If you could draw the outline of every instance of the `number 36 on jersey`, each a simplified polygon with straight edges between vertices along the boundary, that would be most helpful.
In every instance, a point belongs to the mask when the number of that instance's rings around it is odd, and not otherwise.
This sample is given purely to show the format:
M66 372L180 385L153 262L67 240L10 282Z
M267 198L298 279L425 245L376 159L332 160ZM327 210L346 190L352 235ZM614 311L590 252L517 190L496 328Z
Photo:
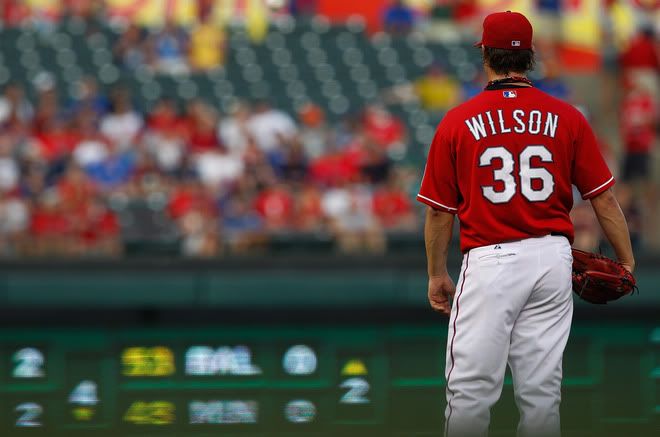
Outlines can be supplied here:
M553 175L544 167L531 167L532 158L537 158L542 162L546 163L554 161L552 154L544 145L529 145L523 149L519 156L514 156L505 146L487 147L479 157L479 167L493 167L493 177L495 181L501 181L504 188L497 191L496 186L488 185L481 186L483 196L491 202L496 204L507 203L515 196L517 191L531 202L538 202L547 200L553 192L555 184ZM520 187L519 188L514 175L514 166L516 158L518 162ZM501 160L501 165L500 169L494 166L494 160ZM538 181L535 185L532 181Z

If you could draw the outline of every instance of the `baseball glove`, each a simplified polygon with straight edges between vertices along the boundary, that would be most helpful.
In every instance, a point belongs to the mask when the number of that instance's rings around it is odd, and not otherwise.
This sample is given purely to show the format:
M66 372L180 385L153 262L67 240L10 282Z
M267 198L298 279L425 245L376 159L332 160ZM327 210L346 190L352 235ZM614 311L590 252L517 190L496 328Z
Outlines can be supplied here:
M634 277L622 264L602 255L587 252L572 248L573 260L573 270L572 275L573 291L584 300L594 304L604 304L629 294L636 290L636 282Z

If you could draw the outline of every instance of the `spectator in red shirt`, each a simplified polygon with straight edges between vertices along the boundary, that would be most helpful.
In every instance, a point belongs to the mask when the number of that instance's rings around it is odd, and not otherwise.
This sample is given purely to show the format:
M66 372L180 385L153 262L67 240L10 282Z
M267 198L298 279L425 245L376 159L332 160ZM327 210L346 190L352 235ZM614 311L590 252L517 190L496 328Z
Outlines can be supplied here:
M117 256L121 254L120 224L117 217L112 210L109 209L101 199L93 199L89 204L84 218L85 222L81 232L81 239L84 245L85 253L104 256Z
M310 174L312 181L324 186L333 186L358 179L360 172L359 161L355 160L355 155L334 150L329 153L318 158L311 163L310 168Z
M219 237L218 232L217 209L214 201L198 180L188 179L183 185L179 186L172 195L167 209L170 216L175 220L181 236L181 249L183 255L194 257L208 257L217 255L219 251Z
M37 134L41 133L47 126L56 121L61 116L61 112L58 100L58 96L55 88L47 88L39 93L38 102L33 123L33 132Z
M389 152L399 151L405 147L404 141L405 137L405 127L403 122L390 113L384 106L378 105L372 105L367 107L364 114L364 126L365 132L368 138L385 149Z
M655 39L653 29L647 28L638 33L630 42L627 48L622 54L620 60L622 66L624 70L637 69L648 69L656 71L660 68L660 61L658 53L658 44Z
M156 166L163 171L169 174L175 174L181 167L185 160L185 153L187 129L186 121L179 116L175 102L170 99L163 99L158 101L147 119L147 128L143 138L143 143L146 148L146 150L153 159Z
M212 108L200 100L194 100L187 106L187 120L189 132L189 143L190 151L194 153L200 153L211 150L216 150L221 147L217 134L217 114Z
M23 0L7 0L0 3L0 7L2 11L2 20L5 25L10 26L16 26L20 25L29 18L31 13L29 5Z
M293 222L294 200L286 185L278 183L272 187L268 188L260 193L255 200L255 209L265 221L266 229L273 231L283 231L292 229Z
M631 86L624 98L621 109L621 130L625 151L625 157L623 169L623 177L624 181L643 180L649 180L651 150L656 139L656 123L658 116L657 109L651 93L638 83L632 81Z
M414 231L417 225L417 221L408 195L399 185L398 179L393 175L386 184L381 185L375 192L373 198L373 210L381 225L385 230L392 231Z
M69 129L65 121L61 119L53 119L44 124L41 131L36 137L39 156L49 162L53 162L59 159L61 159L70 155L78 139L77 135Z
M93 199L97 191L94 185L85 172L79 166L74 163L70 163L64 174L57 184L56 187L62 206L63 210L73 214L78 213L85 210L87 206Z
M476 0L456 0L453 13L454 19L459 22L464 23L475 20L479 15L480 9L478 4Z
M643 30L631 40L627 48L622 54L620 58L620 63L623 70L622 80L626 83L634 82L642 84L650 89L655 99L660 98L660 86L659 82L660 62L660 44L655 37L653 29L649 27Z
M303 184L297 193L295 199L295 212L294 217L296 229L305 232L315 232L321 230L325 224L323 214L321 203L321 192L314 184Z
M57 254L70 255L78 252L78 241L71 235L75 225L73 222L74 218L66 214L63 209L58 195L56 191L52 190L46 192L38 198L36 205L34 207L29 228L32 239L29 249L30 254L38 256L47 256Z
M200 181L193 179L189 179L184 182L179 184L171 196L168 206L168 213L173 219L178 220L193 210L201 211L206 215L211 215L215 213L215 207L213 204L213 200L209 197Z

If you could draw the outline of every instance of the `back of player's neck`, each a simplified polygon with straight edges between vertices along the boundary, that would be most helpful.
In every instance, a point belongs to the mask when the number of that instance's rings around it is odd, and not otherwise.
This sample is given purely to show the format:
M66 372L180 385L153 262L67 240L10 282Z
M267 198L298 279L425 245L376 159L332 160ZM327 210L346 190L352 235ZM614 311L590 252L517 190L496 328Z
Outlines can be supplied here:
M512 84L523 86L531 86L527 77L525 73L517 73L497 74L491 71L487 71L487 78L489 83L511 81ZM522 80L513 82L516 79L520 79Z

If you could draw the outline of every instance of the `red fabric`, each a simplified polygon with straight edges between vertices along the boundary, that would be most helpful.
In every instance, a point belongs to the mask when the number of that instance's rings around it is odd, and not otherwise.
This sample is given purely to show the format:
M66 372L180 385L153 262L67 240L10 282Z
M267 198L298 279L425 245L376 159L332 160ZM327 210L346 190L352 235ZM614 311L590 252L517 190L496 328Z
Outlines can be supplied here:
M55 130L43 132L36 137L38 141L41 156L46 160L50 161L68 154L72 151L79 140L79 136L63 130Z
M418 200L436 209L458 214L461 224L461 245L463 252L476 247L549 234L553 232L564 234L572 241L574 232L569 213L573 203L572 184L575 184L585 198L596 196L614 184L614 179L602 157L594 134L583 116L573 107L534 88L485 91L473 99L448 112L440 124L431 146ZM528 167L521 169L522 156L527 156ZM508 184L498 179L510 178Z
M388 146L393 143L403 140L405 133L405 127L403 123L395 117L390 116L385 119L372 115L369 111L365 114L364 121L364 129L369 138L377 144L383 146Z
M11 26L15 26L20 25L23 21L29 17L31 12L29 6L24 4L23 0L8 0L3 2L2 3L2 20L6 25Z
M621 130L625 148L627 152L640 153L645 153L650 151L653 145L655 138L655 127L654 122L657 117L656 109L651 95L646 93L641 93L626 97L621 108Z
M115 214L112 211L106 210L96 217L91 217L87 220L86 225L81 235L83 240L88 244L94 243L103 238L119 236L120 228L119 222Z
M303 230L320 225L323 217L323 213L321 205L321 200L319 191L312 185L303 190L297 197L298 200L295 213L295 219L297 227Z
M336 154L322 156L313 161L310 166L310 174L313 181L322 185L333 186L354 180L359 176L359 165L353 153L338 153Z
M559 48L558 55L560 63L565 70L575 72L592 72L599 71L602 65L603 57L601 52L596 49L575 46L570 44L562 44Z
M218 149L219 143L217 135L215 130L206 130L206 131L194 129L191 133L189 140L190 148L192 152L196 152L198 153Z
M279 189L267 189L258 195L255 201L255 209L266 221L267 225L271 227L287 227L291 221L294 204L292 196L286 191Z
M639 68L660 69L660 60L658 56L656 44L653 39L644 35L640 35L632 40L625 52L621 56L621 63L623 67L628 69L633 68Z
M213 214L215 211L212 200L202 191L197 189L186 187L182 187L174 192L171 197L168 206L168 213L172 218L177 219L194 210L207 214Z
M476 16L479 12L479 6L475 0L464 0L459 2L459 4L454 7L453 14L453 18L457 21L463 21L471 19Z
M382 225L386 227L390 227L396 225L400 219L408 215L412 211L412 207L407 195L403 192L399 190L382 189L373 194L373 212L379 219Z
M57 188L62 204L66 208L71 208L75 209L88 204L90 202L96 191L94 185L87 180L81 181L71 181L65 177L57 184Z
M51 211L41 208L37 208L33 213L31 218L30 229L31 234L36 237L45 236L63 235L67 233L71 230L71 224L67 217L60 211Z
M186 121L174 115L165 113L159 114L153 113L146 122L149 129L160 132L173 134L186 135L188 128Z
M499 12L488 15L483 22L483 33L482 40L476 45L502 49L515 50L531 49L533 32L531 24L523 14L516 12L507 11L505 12Z
M382 20L383 12L391 2L387 0L351 1L324 0L317 0L317 13L326 17L333 23L344 24L348 18L358 15L362 17L366 22L367 28L371 33L382 30Z

